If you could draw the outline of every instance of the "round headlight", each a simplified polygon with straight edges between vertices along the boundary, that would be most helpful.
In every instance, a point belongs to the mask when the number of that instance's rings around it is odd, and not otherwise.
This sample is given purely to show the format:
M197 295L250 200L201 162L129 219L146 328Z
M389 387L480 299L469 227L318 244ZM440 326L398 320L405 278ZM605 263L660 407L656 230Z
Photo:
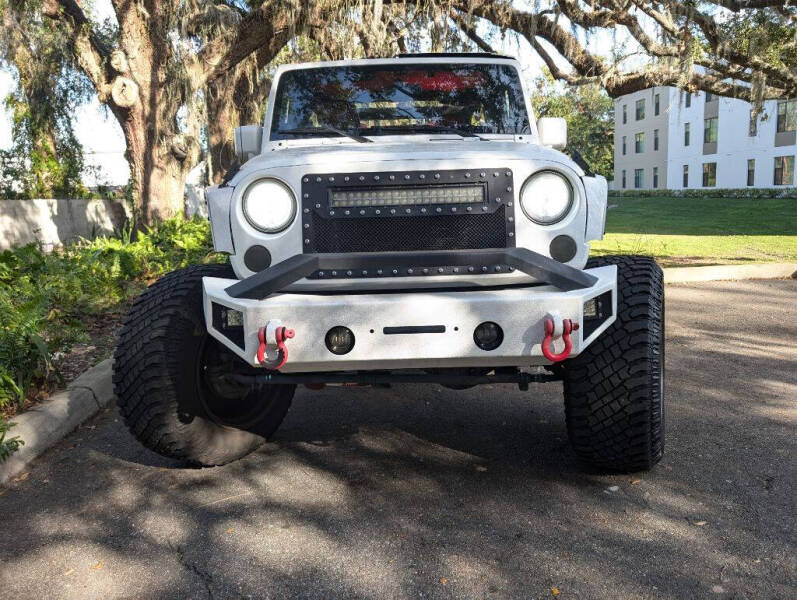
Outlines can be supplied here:
M549 225L562 220L569 212L573 202L573 190L568 180L563 176L553 171L541 171L533 175L525 182L520 195L520 204L527 217L538 224Z
M284 230L295 218L297 207L293 194L287 186L275 179L260 179L250 184L244 193L243 200L243 213L249 223L258 230L267 233L274 233Z

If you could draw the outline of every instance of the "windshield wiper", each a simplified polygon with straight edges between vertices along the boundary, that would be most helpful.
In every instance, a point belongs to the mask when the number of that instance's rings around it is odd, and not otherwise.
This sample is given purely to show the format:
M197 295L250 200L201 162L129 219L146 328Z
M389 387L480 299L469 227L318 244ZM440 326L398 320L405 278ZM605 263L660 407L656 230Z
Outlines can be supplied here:
M388 126L374 128L379 130L412 133L449 133L463 137L475 137L483 141L490 141L478 134L454 127L433 125L428 124L408 127L398 126Z
M341 129L328 125L320 125L318 126L304 127L289 129L281 129L277 130L277 133L282 134L308 134L325 132L338 134L340 136L349 138L361 143L370 143L373 141L361 135L350 133Z

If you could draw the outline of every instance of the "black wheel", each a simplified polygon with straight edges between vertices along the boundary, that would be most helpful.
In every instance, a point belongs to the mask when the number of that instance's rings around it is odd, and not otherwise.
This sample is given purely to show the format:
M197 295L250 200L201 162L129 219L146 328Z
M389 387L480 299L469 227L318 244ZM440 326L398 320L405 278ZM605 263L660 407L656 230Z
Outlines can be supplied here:
M135 303L123 323L114 357L113 383L118 406L128 428L143 445L160 454L203 466L221 465L244 456L262 445L284 419L295 391L295 385L278 385L257 387L234 384L219 375L246 368L245 364L207 333L202 307L202 276L234 277L230 265L203 265L185 268L166 275L148 289Z
M564 394L568 434L574 450L582 460L599 469L624 472L648 470L662 458L664 444L664 314L665 308L662 270L652 258L637 256L606 256L589 260L587 267L618 265L617 320L578 356L563 363Z

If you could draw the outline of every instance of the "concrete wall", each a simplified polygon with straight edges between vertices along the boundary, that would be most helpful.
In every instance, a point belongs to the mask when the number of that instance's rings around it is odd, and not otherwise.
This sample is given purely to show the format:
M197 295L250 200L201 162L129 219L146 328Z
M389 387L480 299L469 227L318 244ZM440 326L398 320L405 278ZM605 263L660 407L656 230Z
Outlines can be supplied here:
M26 200L0 200L0 251L32 242L39 242L47 248L62 244L80 237L89 237L101 234L109 234L122 225L127 217L122 203L98 199L28 199Z

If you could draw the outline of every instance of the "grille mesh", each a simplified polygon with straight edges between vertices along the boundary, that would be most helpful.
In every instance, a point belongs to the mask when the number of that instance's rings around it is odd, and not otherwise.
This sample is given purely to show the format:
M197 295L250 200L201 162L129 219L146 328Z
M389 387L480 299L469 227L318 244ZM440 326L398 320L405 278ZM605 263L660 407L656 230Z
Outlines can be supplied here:
M507 237L505 207L500 208L491 214L421 216L390 218L327 219L314 215L313 229L314 235L314 251L321 253L331 253L427 250L450 250L507 247Z

